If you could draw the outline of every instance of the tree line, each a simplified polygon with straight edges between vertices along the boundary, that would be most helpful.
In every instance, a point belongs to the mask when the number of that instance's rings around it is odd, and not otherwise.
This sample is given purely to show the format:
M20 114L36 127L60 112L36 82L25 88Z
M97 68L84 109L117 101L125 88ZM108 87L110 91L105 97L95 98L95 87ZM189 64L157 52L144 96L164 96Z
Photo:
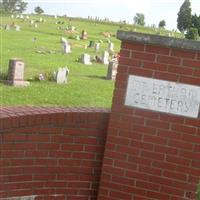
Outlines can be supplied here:
M200 14L199 16L196 14L192 14L192 12L190 0L185 0L181 6L179 11L177 15L178 15L177 20L177 27L180 32L184 33L186 38L188 39L192 39L196 40L199 38L200 34ZM133 20L135 24L143 26L145 25L145 18L144 14L140 13L136 13L136 14ZM159 28L163 28L167 25L166 24L165 20L161 20L158 25Z
M9 14L13 13L12 14L16 13L21 14L25 11L26 11L28 4L29 3L22 1L24 0L1 0L0 3L0 12L3 13ZM37 6L34 10L36 14L43 14L44 12L44 11L41 7Z

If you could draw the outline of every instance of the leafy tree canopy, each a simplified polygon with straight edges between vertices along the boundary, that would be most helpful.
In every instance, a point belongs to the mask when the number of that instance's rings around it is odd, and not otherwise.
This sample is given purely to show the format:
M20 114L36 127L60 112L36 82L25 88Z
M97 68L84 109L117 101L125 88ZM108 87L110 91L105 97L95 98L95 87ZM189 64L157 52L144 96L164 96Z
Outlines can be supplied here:
M159 23L158 27L160 28L164 28L166 25L166 24L165 20L161 20Z
M34 10L36 14L40 14L44 13L44 11L41 7L37 6L37 8L36 6Z
M144 26L145 24L145 18L144 14L140 13L136 13L136 16L134 18L134 23L138 25Z
M2 12L9 13L22 13L26 10L28 3L21 0L1 0L0 5L0 9Z
M181 7L180 8L179 12L178 13L177 24L177 28L182 32L186 31L187 30L191 27L192 18L191 11L191 4L189 0L185 0Z

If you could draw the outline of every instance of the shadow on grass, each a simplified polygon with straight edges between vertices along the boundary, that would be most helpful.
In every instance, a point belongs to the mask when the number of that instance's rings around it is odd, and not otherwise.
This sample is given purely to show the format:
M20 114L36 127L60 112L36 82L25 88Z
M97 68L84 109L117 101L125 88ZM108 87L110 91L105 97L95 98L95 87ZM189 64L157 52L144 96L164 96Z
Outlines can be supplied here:
M96 79L107 80L105 76L92 75L88 75L87 77L92 79Z
M8 79L8 74L5 72L0 72L0 81L4 81Z

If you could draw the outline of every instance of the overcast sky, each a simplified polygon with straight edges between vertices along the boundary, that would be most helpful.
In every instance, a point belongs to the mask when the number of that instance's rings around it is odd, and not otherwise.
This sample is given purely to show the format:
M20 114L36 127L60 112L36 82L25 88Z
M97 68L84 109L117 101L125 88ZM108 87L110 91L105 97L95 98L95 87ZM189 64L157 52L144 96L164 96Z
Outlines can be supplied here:
M29 3L27 12L33 12L36 6L40 6L44 10L46 14L69 15L67 16L78 17L97 16L103 19L106 17L114 21L126 20L130 23L133 23L133 18L137 12L145 14L145 21L147 25L155 24L158 25L159 21L163 19L165 20L167 25L167 29L176 29L177 21L176 23L177 18L177 14L184 0L25 0ZM190 0L192 9L192 13L196 13L200 16L200 0Z

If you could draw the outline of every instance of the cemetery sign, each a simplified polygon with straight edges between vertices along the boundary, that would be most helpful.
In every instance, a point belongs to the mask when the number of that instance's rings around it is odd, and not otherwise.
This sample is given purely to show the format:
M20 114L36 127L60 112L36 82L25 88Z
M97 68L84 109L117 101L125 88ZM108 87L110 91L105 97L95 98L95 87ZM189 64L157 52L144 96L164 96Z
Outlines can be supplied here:
M187 84L178 83L174 82L161 80L150 78L141 77L141 76L130 75L128 80L127 91L126 90L125 105L128 106L132 106L138 108L146 109L151 110L168 113L189 117L198 118L200 101L200 87Z

